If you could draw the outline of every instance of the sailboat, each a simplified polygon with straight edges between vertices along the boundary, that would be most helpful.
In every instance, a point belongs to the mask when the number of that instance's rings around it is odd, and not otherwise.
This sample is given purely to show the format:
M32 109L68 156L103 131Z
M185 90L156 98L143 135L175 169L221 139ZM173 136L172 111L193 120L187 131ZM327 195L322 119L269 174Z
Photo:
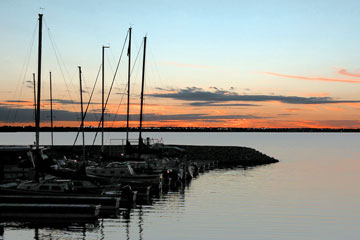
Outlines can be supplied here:
M38 55L38 82L37 86L35 124L36 128L35 143L35 148L29 147L14 147L14 152L16 149L16 156L20 156L24 159L26 158L30 159L35 170L35 176L34 180L22 181L17 183L1 184L0 187L0 191L1 195L9 194L12 195L51 195L75 197L84 195L98 197L106 195L105 187L110 188L116 191L116 197L120 196L124 197L125 201L131 201L135 199L136 194L130 190L122 188L120 185L107 185L110 181L107 179L89 176L72 171L63 171L60 169L56 169L50 168L47 157L43 152L43 150L39 143L40 133L40 128L41 74L42 40L42 23L43 15L39 13L39 32ZM80 83L81 85L81 69L79 69ZM64 176L67 178L58 178L54 176ZM82 88L80 85L80 94L82 94ZM52 174L45 177L45 173ZM83 151L83 156L85 159L85 151ZM0 152L4 148L0 147ZM39 179L41 175L44 179ZM82 122L83 120L83 112L82 114Z

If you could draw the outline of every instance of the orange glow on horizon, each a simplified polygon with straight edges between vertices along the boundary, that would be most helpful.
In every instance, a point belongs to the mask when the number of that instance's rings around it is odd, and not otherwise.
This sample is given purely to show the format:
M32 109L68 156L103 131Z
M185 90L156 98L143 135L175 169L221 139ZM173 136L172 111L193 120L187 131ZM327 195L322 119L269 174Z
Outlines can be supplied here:
M331 124L331 121L321 120L317 121L303 120L294 121L290 120L276 120L254 119L225 119L223 120L211 121L209 122L200 120L188 121L175 120L167 121L150 121L144 122L143 126L144 128L153 127L187 127L210 128L328 128L332 129L345 128L351 128L356 129L360 128L360 121L355 120L350 124L346 121L337 120L341 124ZM79 127L79 122L72 122L68 121L64 122L59 121L54 124L55 127ZM118 128L116 127L126 128L126 121L119 121L114 124L110 123L105 123L105 127L111 127ZM34 126L34 124L28 123L19 123L9 124L1 122L0 126L12 126L17 127ZM130 121L130 128L137 128L139 125L139 121ZM98 122L87 122L85 127L98 127ZM41 123L41 127L50 127L50 122Z

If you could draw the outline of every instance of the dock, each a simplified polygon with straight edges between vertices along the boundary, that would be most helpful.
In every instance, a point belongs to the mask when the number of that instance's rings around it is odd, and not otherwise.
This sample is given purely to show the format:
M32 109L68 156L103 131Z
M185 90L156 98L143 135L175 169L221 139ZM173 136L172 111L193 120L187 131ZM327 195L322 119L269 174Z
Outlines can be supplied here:
M78 204L43 204L21 203L0 203L0 219L9 218L26 219L30 218L39 219L59 219L57 218L66 219L97 219L99 215L100 211L100 205Z
M104 214L115 211L119 209L120 205L121 198L119 197L92 196L65 196L67 195L59 196L48 196L26 195L0 195L0 203L28 204L56 204L79 205L100 205L100 210L99 214Z

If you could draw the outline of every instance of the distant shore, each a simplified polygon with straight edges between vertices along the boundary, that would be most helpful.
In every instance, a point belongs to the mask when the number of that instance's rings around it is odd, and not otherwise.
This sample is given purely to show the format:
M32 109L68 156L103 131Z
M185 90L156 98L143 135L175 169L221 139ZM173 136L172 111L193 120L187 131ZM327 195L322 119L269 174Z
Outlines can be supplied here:
M203 127L205 128L195 127L150 127L141 129L144 132L360 132L360 128L356 129L340 128L332 129L334 128L211 128ZM22 127L2 126L4 127L0 127L0 132L34 132L35 128L30 126ZM54 127L52 131L57 132L76 132L80 129L76 127ZM104 128L104 132L126 132L126 128L122 127L120 128ZM95 132L100 130L95 127L86 127L84 130L87 132ZM52 128L48 127L43 127L39 129L42 132L50 132ZM140 130L137 128L130 128L129 131L132 132L136 132Z

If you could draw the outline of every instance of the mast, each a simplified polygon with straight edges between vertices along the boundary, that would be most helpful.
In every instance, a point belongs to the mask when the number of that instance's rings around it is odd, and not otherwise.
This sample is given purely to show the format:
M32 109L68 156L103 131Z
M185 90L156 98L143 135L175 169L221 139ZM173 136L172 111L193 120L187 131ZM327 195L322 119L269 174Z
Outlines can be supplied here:
M81 66L79 66L79 74L80 90L80 94L81 112L81 123L80 127L82 131L82 136L83 142L82 146L83 154L83 159L84 163L86 160L85 145L84 128L84 119L83 108L83 104L82 87L82 77Z
M51 145L53 148L53 105L52 90L52 74L50 71L50 110L51 126Z
M126 135L126 143L128 146L129 140L129 119L130 101L130 84L131 66L131 37L132 29L130 26L129 31L129 37L128 54L128 83L127 100L127 118Z
M41 67L42 47L42 20L43 14L39 14L39 28L38 47L38 83L37 88L38 86L37 93L37 98L36 121L36 150L39 151L39 141L40 121L40 109L41 89Z
M101 151L103 154L104 150L104 113L105 109L104 100L104 78L105 74L104 69L104 56L105 48L110 48L107 46L102 46L102 114L101 118L102 122L102 132L101 147Z
M36 127L37 118L36 109L37 109L36 105L37 107L36 102L36 86L35 73L33 73L33 85L34 101L34 123Z
M145 69L146 51L146 46L147 36L144 37L144 42L143 59L142 75L142 79L141 96L140 113L140 118L139 135L139 150L141 147L143 142L142 141L142 129L143 111L143 103L144 87L145 73Z

